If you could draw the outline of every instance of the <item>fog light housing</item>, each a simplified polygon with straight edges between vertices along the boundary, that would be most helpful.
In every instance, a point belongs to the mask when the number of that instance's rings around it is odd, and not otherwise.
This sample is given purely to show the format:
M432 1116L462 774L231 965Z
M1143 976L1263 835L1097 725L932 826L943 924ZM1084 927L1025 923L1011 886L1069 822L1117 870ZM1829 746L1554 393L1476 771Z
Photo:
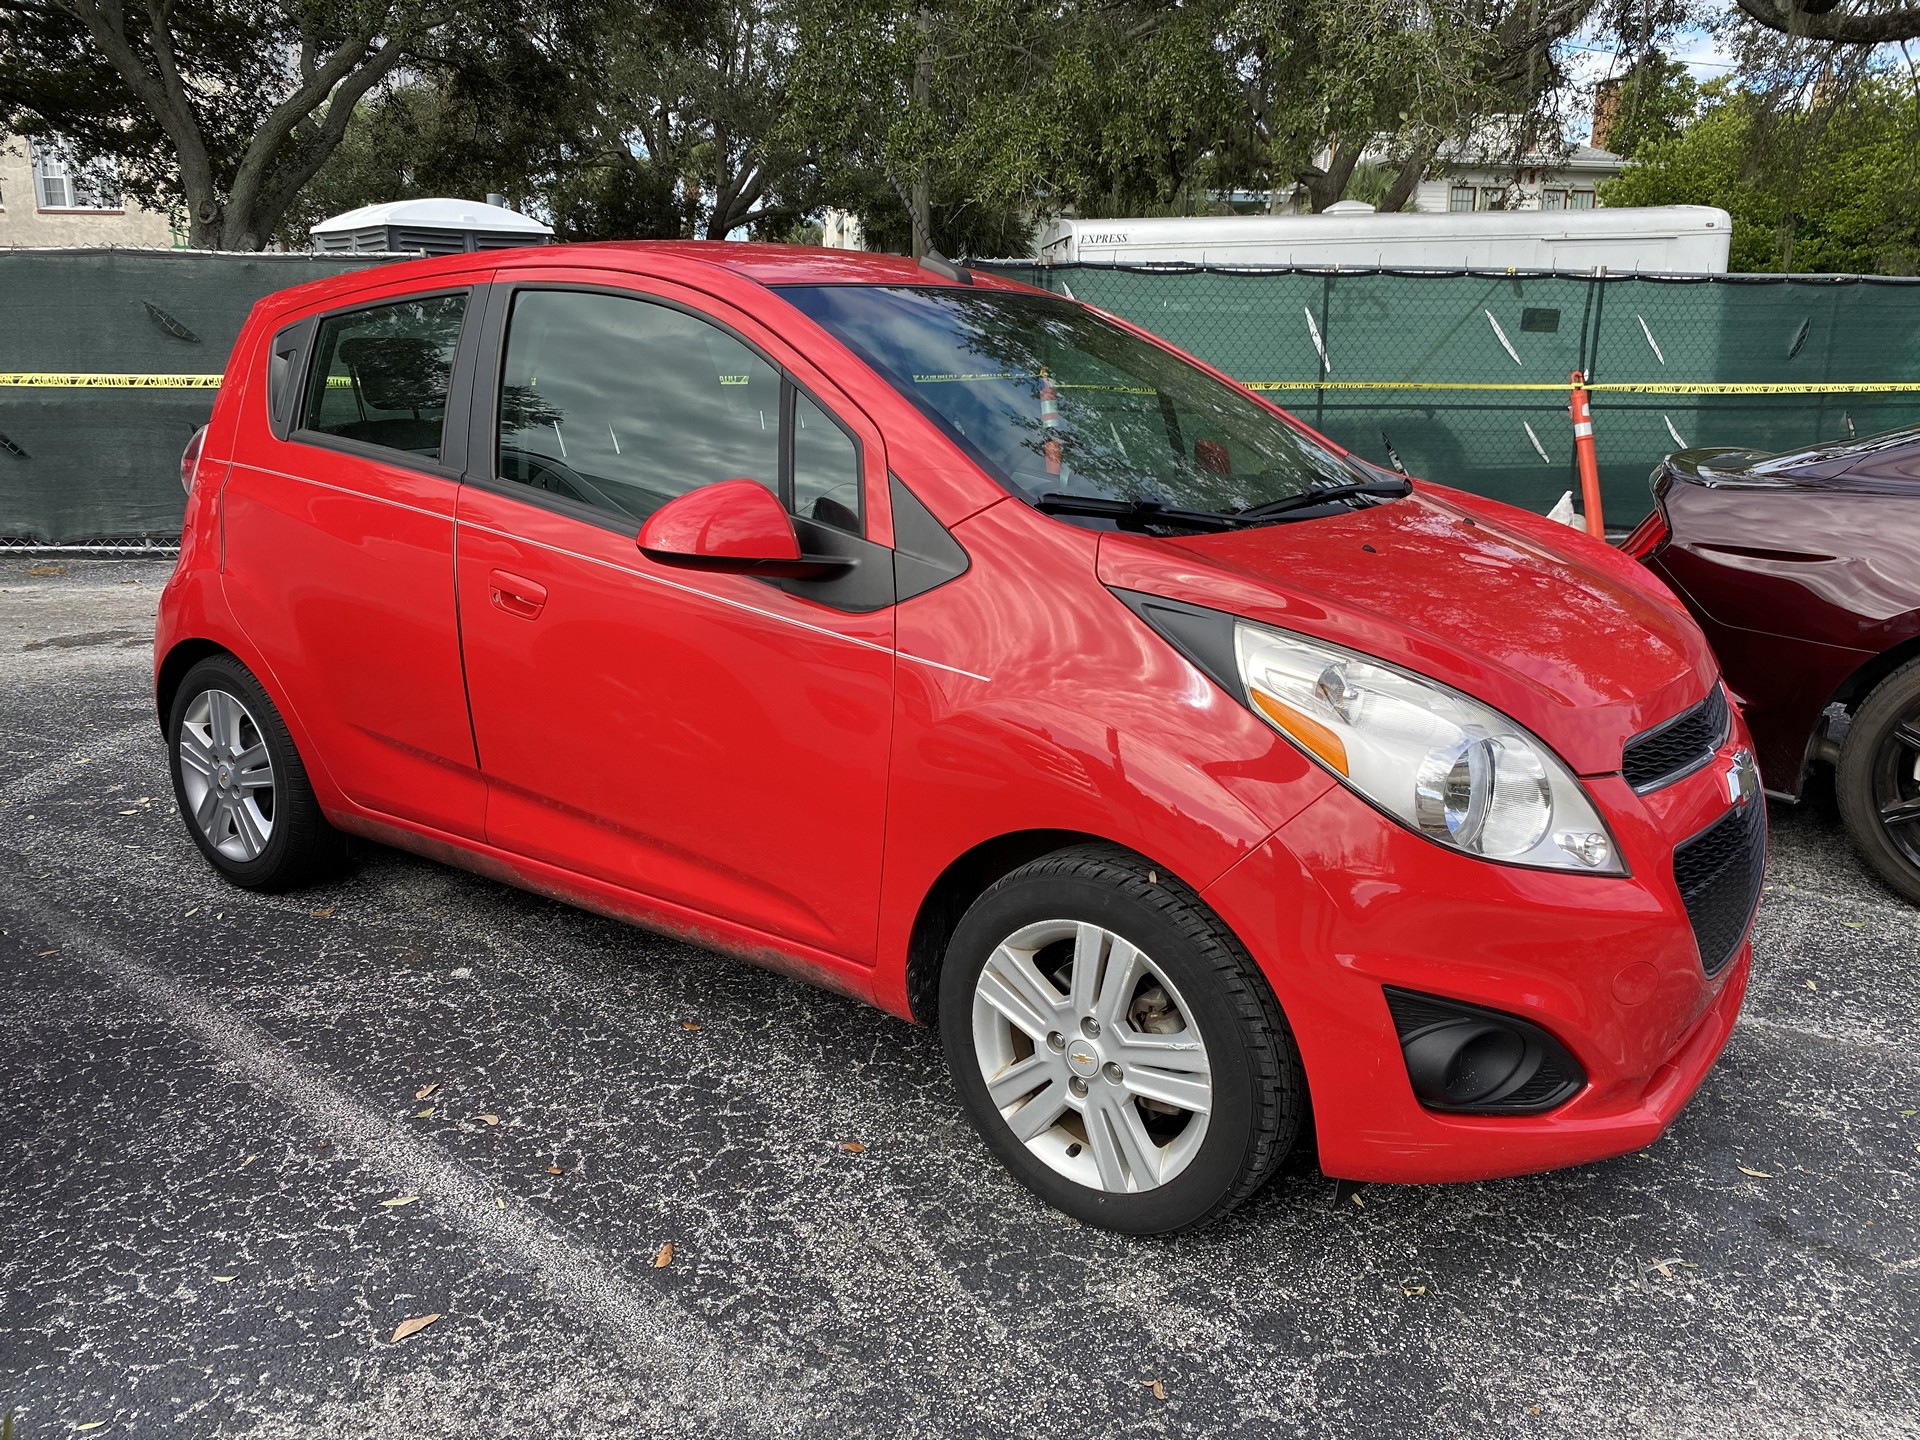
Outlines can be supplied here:
M1386 986L1385 997L1397 1031L1413 1092L1425 1108L1447 1113L1494 1114L1538 1114L1571 1100L1586 1084L1585 1072L1564 1045L1540 1026L1508 1013Z

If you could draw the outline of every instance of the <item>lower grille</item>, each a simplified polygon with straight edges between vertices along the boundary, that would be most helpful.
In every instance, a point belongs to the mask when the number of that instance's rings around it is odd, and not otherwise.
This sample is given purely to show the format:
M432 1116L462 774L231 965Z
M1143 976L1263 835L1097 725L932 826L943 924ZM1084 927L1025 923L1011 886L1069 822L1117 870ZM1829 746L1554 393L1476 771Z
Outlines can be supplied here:
M1744 806L1730 810L1712 825L1676 848L1673 858L1675 879L1694 932L1702 963L1707 975L1716 975L1737 952L1754 914L1761 890L1764 872L1766 827L1764 803L1756 797Z
M1532 1022L1508 1013L1386 986L1384 996L1400 1039L1414 1095L1428 1109L1451 1113L1537 1114L1567 1102L1586 1085L1586 1076L1578 1062L1553 1035Z

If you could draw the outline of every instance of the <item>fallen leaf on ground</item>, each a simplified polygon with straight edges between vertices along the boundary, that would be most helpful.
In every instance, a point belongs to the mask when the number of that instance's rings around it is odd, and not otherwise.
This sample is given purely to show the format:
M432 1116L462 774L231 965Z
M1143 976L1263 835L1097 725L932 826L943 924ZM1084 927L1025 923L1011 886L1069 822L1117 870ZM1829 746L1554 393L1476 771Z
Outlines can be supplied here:
M1356 1192L1350 1196L1350 1200L1355 1206L1364 1208L1365 1201L1363 1196Z
M236 1170L243 1169L261 1157L257 1154L248 1154L236 1168Z
M866 1146L857 1140L841 1141L839 1147L843 1152L854 1154L860 1154L865 1152Z
M548 1168L548 1174L556 1176L560 1176L566 1173L562 1168L556 1164L550 1164Z
M95 1421L73 1426L76 1433L84 1433L100 1428L109 1422L103 1421ZM29 569L28 574L34 573L34 569ZM55 573L59 573L56 569Z
M1141 1382L1143 1386L1151 1390L1155 1399L1163 1401L1167 1398L1163 1380L1157 1378Z
M475 1118L490 1126L496 1126L501 1123L500 1116L492 1113L480 1113Z
M681 1023L681 1028L686 1031L697 1031L702 1028L699 1023L689 1020L683 1020Z
M1647 1269L1656 1270L1665 1278L1673 1278L1674 1268L1698 1268L1698 1266L1679 1257L1674 1257L1669 1259L1651 1262Z
M138 807L134 808L122 809L118 813L123 816L131 816L139 814Z
M1771 1173L1741 1165L1737 1167L1743 1174L1756 1178L1774 1178Z
M184 913L183 918L189 918L198 913L200 907L195 906Z
M314 918L326 918L330 917L336 913L336 907L324 907L311 910L310 915Z
M653 1265L655 1269L668 1267L674 1259L674 1245L670 1241L661 1245L654 1259Z
M439 1082L432 1082L418 1089L413 1097L417 1100L427 1100L439 1087Z
M392 1198L379 1202L382 1208L392 1208L406 1205L417 1202L420 1196L412 1194Z
M438 1312L409 1318L401 1322L395 1329L389 1343L397 1344L414 1335L419 1333L439 1320L441 1316Z
M430 1106L415 1113L413 1118L432 1118L435 1113L434 1107Z
M214 1282L224 1284L231 1283L237 1279L237 1276L231 1275L215 1275L210 1277Z
M1423 1285L1418 1285L1402 1283L1401 1288L1404 1296L1411 1298L1427 1293L1427 1287Z
M40 952L38 958L47 958L59 954L60 951L58 947Z
M1817 991L1817 985L1812 980L1807 980L1805 983L1806 988L1811 991Z

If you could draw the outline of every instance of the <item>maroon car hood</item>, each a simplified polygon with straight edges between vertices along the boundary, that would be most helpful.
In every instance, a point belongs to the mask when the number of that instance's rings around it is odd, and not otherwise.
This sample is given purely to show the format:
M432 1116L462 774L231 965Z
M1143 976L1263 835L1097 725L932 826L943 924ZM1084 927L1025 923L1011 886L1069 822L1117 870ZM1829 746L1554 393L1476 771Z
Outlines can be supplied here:
M1112 533L1102 536L1098 564L1102 583L1216 608L1339 643L1429 676L1496 707L1547 742L1580 774L1618 771L1624 741L1703 698L1717 669L1704 636L1675 600L1626 556L1538 516L1424 487L1416 496L1331 517L1189 538L1167 539Z

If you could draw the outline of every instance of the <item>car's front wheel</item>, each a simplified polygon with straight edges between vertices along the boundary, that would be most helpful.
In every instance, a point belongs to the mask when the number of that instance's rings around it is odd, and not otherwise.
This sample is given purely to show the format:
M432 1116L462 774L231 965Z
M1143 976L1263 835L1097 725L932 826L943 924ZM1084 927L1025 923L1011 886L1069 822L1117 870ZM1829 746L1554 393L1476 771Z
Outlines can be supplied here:
M1857 850L1891 887L1912 903L1920 904L1920 659L1898 668L1873 689L1857 711L1843 743L1836 773L1836 792L1842 816Z
M327 876L345 859L346 839L325 820L285 723L256 677L234 657L220 654L200 661L184 676L171 706L168 733L172 777L178 805L191 837L207 860L226 877L246 888L265 891L285 890Z
M1305 1084L1293 1038L1267 984L1242 946L1190 888L1134 853L1091 844L1038 859L998 881L974 903L955 932L942 975L939 1024L957 1087L986 1144L1020 1180L1055 1207L1090 1223L1130 1233L1163 1233L1205 1226L1255 1192L1290 1149L1306 1107Z

